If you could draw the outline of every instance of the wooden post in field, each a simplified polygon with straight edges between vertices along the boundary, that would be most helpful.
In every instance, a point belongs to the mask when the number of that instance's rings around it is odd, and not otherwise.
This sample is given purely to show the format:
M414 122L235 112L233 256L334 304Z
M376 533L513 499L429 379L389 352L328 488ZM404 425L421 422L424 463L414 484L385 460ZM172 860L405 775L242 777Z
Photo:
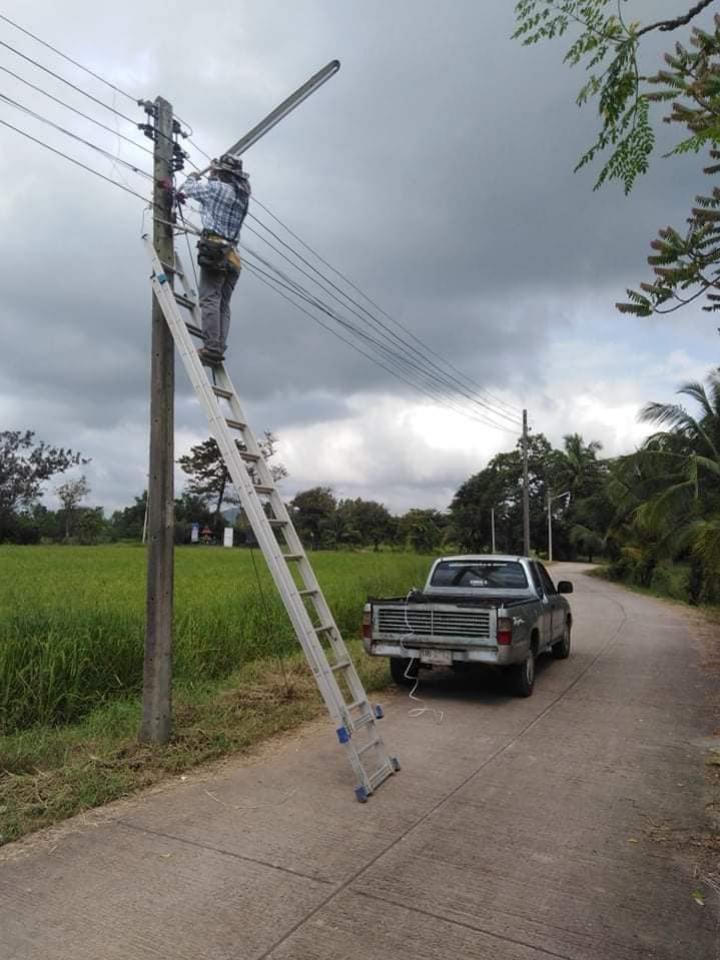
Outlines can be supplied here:
M153 296L152 302L150 445L147 521L148 551L145 650L144 661L143 708L140 740L157 743L167 742L171 732L172 642L173 628L174 472L174 342L161 309ZM159 96L154 103L154 219L153 242L161 261L170 268L174 265L174 244L172 227L173 195L166 185L173 180L173 107Z

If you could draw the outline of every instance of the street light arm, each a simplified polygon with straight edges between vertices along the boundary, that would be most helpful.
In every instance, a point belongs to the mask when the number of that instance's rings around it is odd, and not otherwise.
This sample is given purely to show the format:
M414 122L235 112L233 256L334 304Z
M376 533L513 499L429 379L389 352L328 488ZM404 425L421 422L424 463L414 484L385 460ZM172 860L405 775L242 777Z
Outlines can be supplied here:
M239 156L269 131L328 80L337 73L340 68L340 60L332 60L281 103L254 127L234 144L224 152L228 154ZM199 175L204 175L211 169L209 165Z

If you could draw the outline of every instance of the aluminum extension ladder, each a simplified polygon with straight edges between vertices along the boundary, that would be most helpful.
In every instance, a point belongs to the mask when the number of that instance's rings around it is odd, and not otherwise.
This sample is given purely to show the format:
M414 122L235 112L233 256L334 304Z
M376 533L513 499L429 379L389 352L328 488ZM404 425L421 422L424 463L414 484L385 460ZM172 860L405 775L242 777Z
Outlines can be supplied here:
M150 238L142 237L152 264L151 284L192 385L203 408L249 522L264 555L287 612L336 729L338 740L345 748L356 779L355 795L363 803L384 780L400 769L397 759L387 753L375 721L382 718L382 708L371 704L268 467L255 438L246 421L236 393L224 365L213 367L209 379L192 339L202 340L201 320L196 291L192 289L177 253L174 266L162 263ZM182 292L173 290L172 273L180 280ZM190 312L191 321L184 320L179 308Z

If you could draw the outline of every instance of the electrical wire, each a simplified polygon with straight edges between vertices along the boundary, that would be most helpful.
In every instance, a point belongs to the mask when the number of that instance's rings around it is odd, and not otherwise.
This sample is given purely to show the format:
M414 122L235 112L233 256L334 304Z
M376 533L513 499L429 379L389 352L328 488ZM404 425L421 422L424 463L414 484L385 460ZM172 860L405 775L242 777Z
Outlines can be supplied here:
M419 392L430 398L434 402L442 402L419 386L398 373L339 333L312 313L301 306L287 294L283 292L274 281L257 268L247 265L248 271L259 280L272 289L302 313L306 315L324 329L375 364L383 369L392 376L405 382L410 388ZM473 416L469 419L478 419ZM459 412L452 408L454 412Z
M434 383L459 393L472 403L500 418L507 416L504 411L496 409L486 401L472 396L462 382L442 369L434 360L435 354L414 334L382 309L349 278L321 256L261 202L255 201L294 238L387 318L402 329L418 343L426 353L422 353L397 334L349 295L280 237L260 219L251 215L261 228L266 231L342 296L367 316L362 316L344 304L328 289L304 271L300 271L334 299L368 325L373 324L387 333L403 348L415 355L412 359L394 354L392 348L368 335L349 322L344 320L301 286L292 289L295 294L302 297L318 309L322 309L337 322L341 323L355 335L365 339L374 349L382 351L392 362L401 364L430 381L432 389L438 390ZM1 13L1 19L75 66L106 85L114 91L137 103L135 97ZM2 97L6 102L106 156L114 163L120 163L131 171L151 179L151 175L130 163L58 125L8 97ZM75 84L5 42L0 40L1 45L17 55L126 121L136 125L132 118L83 90ZM22 82L49 97L61 105L146 152L151 153L144 146L101 123L7 69L1 68ZM5 125L43 146L136 196L140 194L70 157L3 121ZM297 265L260 234L247 227L298 270ZM209 160L209 155L188 136L188 142ZM498 398L493 399L508 410L514 410L510 405ZM443 361L466 379L464 374L447 361ZM190 159L190 164L197 169L197 165ZM493 398L481 386L482 392ZM497 429L507 429L492 423Z
M118 163L131 171L152 181L154 179L152 175L129 162L117 156L111 152L59 125L15 100L0 93L0 100L71 138L96 151L110 160L114 163Z
M59 49L25 28L5 15L0 14L0 18L24 34L50 50L73 65L128 99L137 105L140 99L119 87L103 76L95 72L80 62L74 59ZM190 137L193 133L193 127L184 120L176 112L175 117L182 126L187 128L188 133L183 132L183 136Z
M382 342L377 340L352 322L340 315L326 303L246 245L240 244L241 248L262 263L283 281L283 285L310 305L320 310L335 322L370 345L374 349L381 352L385 359L396 367L400 365L409 376L417 376L418 372L425 377L425 386L432 390L436 399L441 398L453 404L452 408L466 416L467 412L462 405L463 401L456 400L454 396L448 398L443 391L443 387L438 387L435 382L428 378L425 370L420 370L406 357ZM515 434L515 429L509 430L505 424L492 420L483 412L484 419L478 421Z
M120 183L53 147L15 126L0 118L0 124L18 133L37 144L54 153L100 178L137 197L150 206L154 206L153 202L143 195Z
M39 69L65 84L105 109L119 116L128 122L137 127L137 121L89 93L85 91L80 87L58 74L43 65L0 39L0 45L35 66Z
M403 323L390 315L374 300L370 297L349 277L335 267L294 231L265 204L253 194L253 202L259 206L289 234L322 263L343 280L384 316L402 329L417 343L430 353L435 353ZM469 377L449 361L445 360L446 365L452 369L458 374L469 384L482 391L489 397L505 407L513 414L520 414L520 409L498 397L494 395L476 381Z
M50 99L88 121L146 153L152 156L154 152L149 148L127 136L87 114L79 110L73 106L50 93L41 87L34 84L8 68L0 65L1 70L32 89Z
M416 358L403 353L401 362L444 390L449 389L455 393L459 393L472 403L482 408L486 416L489 414L500 419L507 419L507 415L493 409L486 404L478 401L464 390L459 390L445 378L439 376ZM302 274L316 284L335 301L366 324L369 324L364 316L342 302L335 294L291 260L269 241L265 240L268 245ZM245 228L261 239L265 239L249 226ZM406 345L404 341L400 341L400 349L404 350ZM398 349L395 345L391 345L394 350ZM387 328L382 324L383 329Z
M417 375L417 371L408 361L405 357L393 351L385 344L377 340L337 313L324 302L265 260L245 246L241 245L251 256L255 256L272 271L280 276L284 282L283 286L312 306L324 313L335 322L355 336L370 344L372 349L380 352L388 362L395 367L399 366L410 376ZM453 398L446 397L433 382L424 384L431 392L434 399L439 399L446 403L450 403L456 412L466 415L467 411ZM480 422L505 430L505 426L489 420L476 418Z
M248 214L251 219L258 223L269 233L333 288L361 312L341 304L366 324L373 324L393 338L401 349L408 350L417 358L415 362L426 374L446 387L462 394L466 399L498 417L505 419L508 415L505 411L497 409L487 402L474 396L457 378L447 374L435 363L427 358L406 340L397 334L386 324L379 320L356 300L343 291L340 287L315 267L254 215ZM251 227L246 225L246 228L291 263L287 257L264 237ZM308 277L335 299L340 301L325 287L312 277ZM304 276L309 276L305 271L293 264Z
M84 71L122 95L136 103L138 99L115 85L103 77L67 55L57 48L42 39L3 14L0 14L0 19L6 22L18 30L52 51L78 68Z
M281 296L296 308L326 330L395 378L400 380L413 389L423 394L434 402L439 403L454 412L482 424L514 435L516 431L511 430L506 427L480 417L458 405L454 405L453 401L438 393L436 387L434 392L417 382L411 380L387 363L398 363L397 358L391 358L386 361L374 356L340 333L297 302L291 295L303 297L295 288L292 281L285 282L272 274L246 261L246 266L250 273ZM342 321L338 321L337 315L325 305L318 306L317 300L310 295L305 301L326 313L343 327L349 327L353 332L357 332L355 328ZM360 336L367 340L373 340L361 331Z

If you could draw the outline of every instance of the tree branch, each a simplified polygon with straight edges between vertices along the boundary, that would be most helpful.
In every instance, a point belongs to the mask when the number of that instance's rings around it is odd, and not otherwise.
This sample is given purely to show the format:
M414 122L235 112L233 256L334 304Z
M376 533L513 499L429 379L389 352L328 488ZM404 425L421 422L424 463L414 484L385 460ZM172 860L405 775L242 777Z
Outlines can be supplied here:
M637 37L654 30L659 30L665 32L672 31L682 26L686 25L713 2L715 0L701 0L684 15L670 20L660 21L646 26L637 31Z

